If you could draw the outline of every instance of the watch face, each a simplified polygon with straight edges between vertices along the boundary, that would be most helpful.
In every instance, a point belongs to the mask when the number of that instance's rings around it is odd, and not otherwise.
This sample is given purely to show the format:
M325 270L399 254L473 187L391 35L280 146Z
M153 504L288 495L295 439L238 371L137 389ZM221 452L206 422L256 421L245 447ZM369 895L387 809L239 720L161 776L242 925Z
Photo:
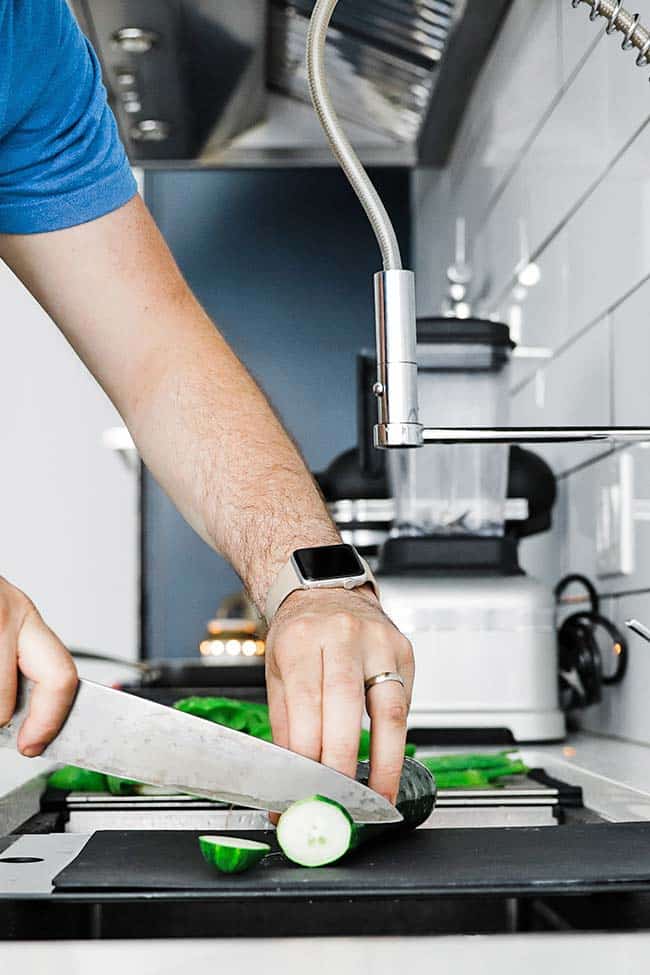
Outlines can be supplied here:
M293 556L296 564L303 577L307 581L323 581L334 578L361 577L366 573L355 550L351 545L336 545L302 549L295 551Z

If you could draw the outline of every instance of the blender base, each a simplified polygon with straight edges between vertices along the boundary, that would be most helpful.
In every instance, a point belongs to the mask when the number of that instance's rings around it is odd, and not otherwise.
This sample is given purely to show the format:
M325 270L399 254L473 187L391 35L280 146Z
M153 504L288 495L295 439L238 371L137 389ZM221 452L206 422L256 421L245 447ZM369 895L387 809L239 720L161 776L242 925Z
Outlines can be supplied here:
M518 742L558 741L565 736L565 718L559 704L559 674L554 595L547 586L523 574L512 576L468 572L444 575L411 573L378 577L384 610L413 644L416 672L409 725L411 729L459 730L458 741L468 738L467 732L492 730L509 733ZM453 735L446 733L445 740L453 741Z
M564 714L558 710L547 712L522 711L516 712L461 712L421 711L411 711L409 718L409 729L431 732L431 739L435 738L437 732L446 732L445 739L450 742L455 738L448 733L458 729L460 741L468 731L505 731L510 733L512 741L518 743L531 743L562 741L566 735L566 727ZM420 735L418 739L425 742L427 735ZM489 740L489 735L481 740Z

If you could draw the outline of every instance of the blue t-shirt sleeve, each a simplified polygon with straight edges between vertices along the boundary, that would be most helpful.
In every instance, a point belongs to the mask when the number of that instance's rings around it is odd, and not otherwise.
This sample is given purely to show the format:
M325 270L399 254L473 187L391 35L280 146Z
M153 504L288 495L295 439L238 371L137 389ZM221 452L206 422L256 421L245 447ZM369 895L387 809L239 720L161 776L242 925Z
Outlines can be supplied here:
M7 55L4 70L0 65L0 232L25 234L57 230L93 220L120 207L136 194L136 185L109 106L97 57L63 0L9 0L0 4L0 47Z

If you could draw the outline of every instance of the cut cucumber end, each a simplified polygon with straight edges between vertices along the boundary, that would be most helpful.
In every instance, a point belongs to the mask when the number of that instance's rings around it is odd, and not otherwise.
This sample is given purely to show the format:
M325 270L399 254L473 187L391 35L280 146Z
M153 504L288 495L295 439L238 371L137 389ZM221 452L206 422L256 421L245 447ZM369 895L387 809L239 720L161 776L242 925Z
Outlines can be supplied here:
M293 862L304 867L319 867L334 863L355 847L357 840L357 829L347 810L336 802L320 795L294 802L281 816L276 831L277 841L286 857Z
M249 869L261 861L272 850L268 844L238 837L213 835L204 835L199 837L199 845L203 856L207 863L226 873L238 873Z

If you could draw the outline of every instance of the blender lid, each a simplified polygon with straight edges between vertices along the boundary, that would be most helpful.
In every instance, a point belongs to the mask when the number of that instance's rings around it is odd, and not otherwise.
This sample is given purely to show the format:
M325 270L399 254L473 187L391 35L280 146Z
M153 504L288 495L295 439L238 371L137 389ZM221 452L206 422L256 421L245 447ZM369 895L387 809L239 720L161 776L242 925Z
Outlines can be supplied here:
M444 317L427 317L417 319L417 344L472 344L489 345L495 348L504 348L513 349L516 344L511 340L509 328L506 324L489 320L474 318L464 319Z

